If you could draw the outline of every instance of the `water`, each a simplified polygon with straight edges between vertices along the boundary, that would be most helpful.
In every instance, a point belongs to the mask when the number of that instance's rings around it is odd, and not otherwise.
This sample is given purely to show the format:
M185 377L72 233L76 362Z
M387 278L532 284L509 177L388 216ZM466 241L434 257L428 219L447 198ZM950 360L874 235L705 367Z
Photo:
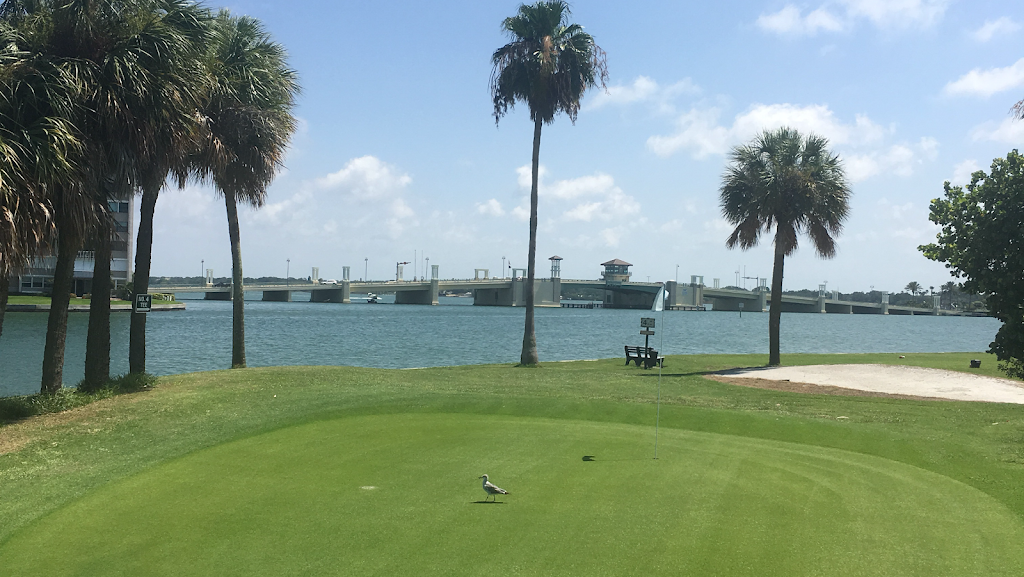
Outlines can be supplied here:
M472 304L469 298L441 297L441 306L340 304L299 302L281 303L246 300L246 346L248 366L297 365L342 365L394 368L517 362L521 351L524 311L520 308L460 306ZM536 310L536 333L541 361L623 357L623 345L643 345L638 322L641 317L656 316L658 326L650 344L664 354L715 353L768 353L768 313L667 311L663 314L637 310L540 308ZM781 328L782 353L937 352L986 350L1001 324L994 318L783 313ZM158 375L229 368L231 349L231 302L188 300L187 310L150 313L147 323L147 370ZM37 392L39 387L47 314L8 312L0 341L0 396ZM75 384L83 377L87 313L70 313L64 375L65 384ZM112 316L112 374L127 372L129 314L116 312Z

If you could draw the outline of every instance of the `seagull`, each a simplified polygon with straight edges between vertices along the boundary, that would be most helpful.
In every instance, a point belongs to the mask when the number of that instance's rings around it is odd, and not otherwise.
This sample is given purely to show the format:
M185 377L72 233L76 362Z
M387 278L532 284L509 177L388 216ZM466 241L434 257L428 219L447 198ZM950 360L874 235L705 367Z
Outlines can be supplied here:
M493 496L495 497L495 503L496 501L496 496L500 494L505 495L510 494L509 492L489 482L487 473L480 477L483 481L482 486L484 491L487 493L488 497Z

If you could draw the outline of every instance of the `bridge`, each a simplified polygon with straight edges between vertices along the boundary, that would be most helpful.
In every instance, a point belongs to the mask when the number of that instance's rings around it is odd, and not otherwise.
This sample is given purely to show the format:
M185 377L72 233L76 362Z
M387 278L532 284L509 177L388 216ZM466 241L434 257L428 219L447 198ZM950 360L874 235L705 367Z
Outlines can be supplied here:
M525 270L513 269L513 278L487 278L461 279L438 279L435 264L429 280L359 281L342 280L336 283L254 284L245 286L245 290L262 292L263 301L290 302L294 292L310 293L310 302L351 303L351 294L375 294L394 293L396 304L437 305L439 292L472 292L475 306L525 306ZM568 279L553 277L535 279L535 307L560 307L562 288L593 289L603 291L602 307L607 308L650 309L659 290L664 286L666 290L665 307L671 310L703 310L709 302L716 311L767 312L770 303L771 293L764 285L750 291L736 288L715 288L704 286L702 276L692 276L689 284L670 281L664 283ZM964 313L939 309L937 295L931 308L889 305L886 293L878 303L842 300L837 293L825 293L823 286L816 297L782 295L782 312L828 313L839 314L958 315ZM206 300L231 300L231 286L215 286L209 284L194 286L151 286L149 293L204 293Z

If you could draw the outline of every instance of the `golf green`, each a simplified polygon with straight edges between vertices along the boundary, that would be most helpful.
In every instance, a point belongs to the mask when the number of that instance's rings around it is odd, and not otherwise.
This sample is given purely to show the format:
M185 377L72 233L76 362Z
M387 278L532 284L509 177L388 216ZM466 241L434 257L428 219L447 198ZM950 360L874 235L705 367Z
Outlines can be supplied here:
M103 487L20 530L0 546L0 575L517 575L988 575L1024 575L1024 522L998 501L958 481L905 464L852 452L772 441L662 428L658 460L653 460L654 428L593 422L463 414L387 414L310 422L208 448ZM484 473L512 494L486 505L478 477Z

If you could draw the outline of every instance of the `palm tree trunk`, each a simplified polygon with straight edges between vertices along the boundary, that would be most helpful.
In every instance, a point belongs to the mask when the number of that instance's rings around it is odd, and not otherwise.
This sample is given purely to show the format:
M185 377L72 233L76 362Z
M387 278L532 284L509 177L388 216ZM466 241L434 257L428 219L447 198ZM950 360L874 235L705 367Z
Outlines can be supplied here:
M232 260L232 306L233 310L232 339L232 368L242 368L246 367L244 332L244 294L242 264L240 248L240 236L237 211L236 200L233 194L225 192L224 195L227 212Z
M74 265L81 241L62 236L58 243L58 252L54 274L51 307L49 313L42 368L41 393L55 393L62 388L68 311L70 296L73 286Z
M163 182L149 183L143 189L140 212L140 220L136 248L135 270L132 278L133 286L132 302L137 294L147 294L150 274L153 236L153 222L156 201ZM129 354L129 373L144 373L146 369L146 314L133 312L131 314Z
M769 335L770 339L769 366L777 366L781 364L780 353L780 333L784 264L785 252L780 240L776 237L775 246L775 255L773 271L769 320Z
M0 275L0 338L2 334L4 319L9 297L9 291L10 275L6 273Z
M97 226L95 237L95 256L86 350L84 384L86 389L95 390L108 381L110 377L110 307L111 277L110 273L111 249L111 230L107 224L102 223Z
M526 309L524 337L520 364L526 366L533 366L539 362L537 349L534 318L535 296L534 283L535 279L536 241L538 222L538 189L539 155L542 125L542 120L539 115L535 121L532 161L532 175L530 221L529 220L530 234L528 257L528 272L525 290Z

